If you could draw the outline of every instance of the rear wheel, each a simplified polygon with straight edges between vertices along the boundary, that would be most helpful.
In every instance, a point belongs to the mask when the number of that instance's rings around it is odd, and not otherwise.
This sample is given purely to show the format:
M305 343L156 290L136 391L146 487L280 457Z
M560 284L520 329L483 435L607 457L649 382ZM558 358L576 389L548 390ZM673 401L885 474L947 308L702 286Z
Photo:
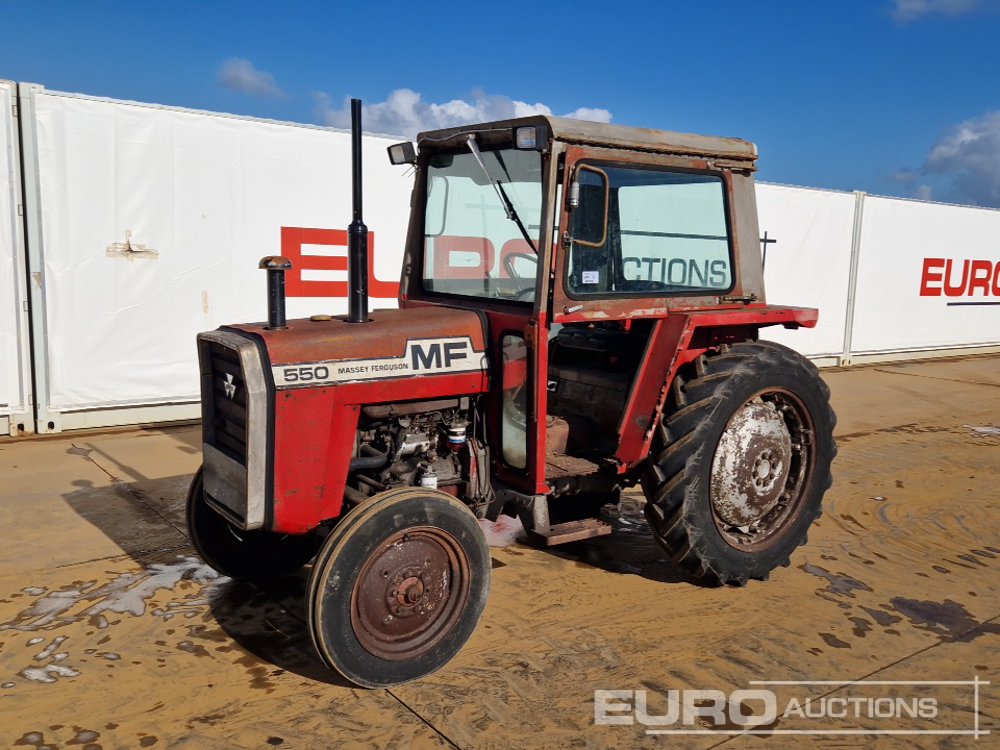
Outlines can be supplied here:
M830 467L837 450L833 438L835 417L829 405L829 391L815 367L798 353L772 342L747 342L731 346L719 355L703 356L674 381L670 402L641 482L647 498L646 516L657 538L674 560L703 582L745 584L749 578L765 579L776 566L788 565L792 551L806 541L808 527L820 516L822 496L832 483Z
M199 468L192 482L187 499L187 525L192 544L198 554L207 564L220 573L235 579L254 581L277 577L291 573L301 568L316 554L321 541L315 534L299 535L278 534L262 530L246 531L238 529L208 505L203 486L203 470Z
M386 687L425 676L445 665L461 648L473 632L485 606L490 580L490 554L485 538L472 511L445 493L426 489L404 488L380 493L350 511L330 533L314 565L308 588L309 627L315 647L326 664L349 680L364 687Z

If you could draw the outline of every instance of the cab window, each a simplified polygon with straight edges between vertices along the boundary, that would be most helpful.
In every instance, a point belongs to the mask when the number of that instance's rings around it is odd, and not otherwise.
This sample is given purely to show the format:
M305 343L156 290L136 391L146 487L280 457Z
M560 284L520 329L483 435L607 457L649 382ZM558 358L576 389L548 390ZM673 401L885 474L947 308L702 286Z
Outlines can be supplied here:
M731 290L733 279L724 182L719 175L622 166L586 165L576 171L578 202L571 212L571 238L566 287L573 297L618 294L628 296L716 294Z

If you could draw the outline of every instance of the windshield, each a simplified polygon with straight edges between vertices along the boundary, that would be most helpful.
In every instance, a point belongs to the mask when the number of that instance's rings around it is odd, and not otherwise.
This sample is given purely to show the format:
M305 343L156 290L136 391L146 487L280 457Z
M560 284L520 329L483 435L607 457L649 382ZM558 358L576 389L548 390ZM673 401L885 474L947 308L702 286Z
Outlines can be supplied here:
M423 281L426 291L494 299L529 301L533 299L538 265L536 251L540 244L540 221L542 201L541 156L537 151L501 149L431 155L427 169L428 191L425 211ZM504 195L510 204L510 211L504 203ZM499 189L492 184L491 178L499 184Z

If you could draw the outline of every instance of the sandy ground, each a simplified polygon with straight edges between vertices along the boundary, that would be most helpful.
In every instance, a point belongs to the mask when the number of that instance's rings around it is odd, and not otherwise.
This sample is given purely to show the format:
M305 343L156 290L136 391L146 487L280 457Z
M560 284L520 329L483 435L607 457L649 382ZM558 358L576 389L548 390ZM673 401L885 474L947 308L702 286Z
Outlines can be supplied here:
M613 536L546 552L518 545L495 549L491 600L476 634L452 664L430 678L389 690L358 690L344 685L319 664L308 643L301 602L304 577L291 577L264 590L218 578L196 559L186 540L183 517L184 492L199 461L199 431L183 428L0 442L0 521L9 534L0 554L0 747L120 748L385 748L868 747L998 747L1000 624L1000 434L979 428L1000 426L1000 358L972 359L827 372L839 418L835 483L808 543L767 582L720 590L693 585L664 561L641 521L636 501L624 502ZM644 690L649 714L664 713L669 690L735 690L749 687L774 691L780 715L798 699L829 715L784 714L755 734L648 735L644 724L594 725L594 690ZM837 719L834 708L888 696L909 705L918 697L933 699L934 717ZM791 731L861 729L973 732L977 691L979 729L993 729L993 735L795 735ZM991 681L992 685L750 685L750 681L854 681ZM693 719L652 728L704 732L708 721ZM696 707L706 696L687 695Z

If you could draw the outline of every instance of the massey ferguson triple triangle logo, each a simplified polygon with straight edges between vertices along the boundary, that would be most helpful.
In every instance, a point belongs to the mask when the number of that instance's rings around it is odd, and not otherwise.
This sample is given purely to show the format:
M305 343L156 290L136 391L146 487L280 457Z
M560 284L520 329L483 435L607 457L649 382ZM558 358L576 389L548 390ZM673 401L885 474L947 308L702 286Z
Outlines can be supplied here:
M234 400L237 388L234 379L234 375L231 373L226 373L223 384L225 395L229 400Z

